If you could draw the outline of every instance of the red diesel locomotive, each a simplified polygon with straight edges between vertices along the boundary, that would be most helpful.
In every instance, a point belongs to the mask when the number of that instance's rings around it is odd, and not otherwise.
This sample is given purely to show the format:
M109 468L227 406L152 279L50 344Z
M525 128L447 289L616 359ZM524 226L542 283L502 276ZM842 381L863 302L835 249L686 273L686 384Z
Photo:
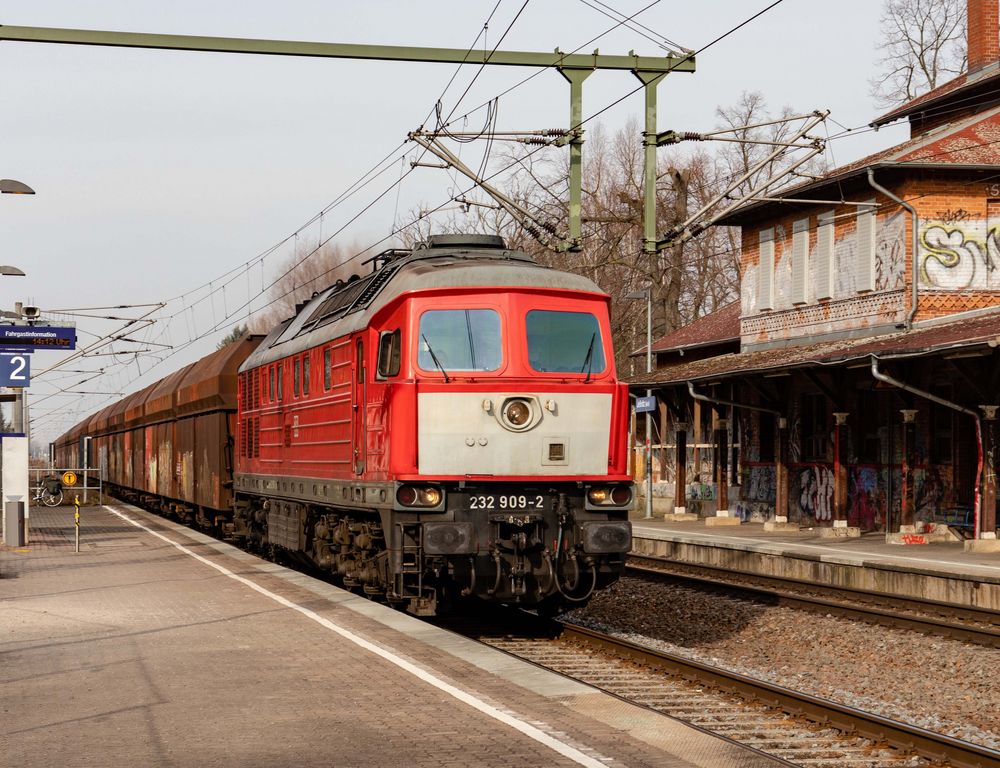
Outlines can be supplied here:
M390 251L376 256L372 273L322 290L255 346L239 367L231 477L219 476L233 507L224 511L196 508L195 520L214 519L253 549L300 560L340 577L346 585L419 614L434 613L440 600L462 595L556 611L580 603L618 578L631 545L632 482L627 470L628 390L616 377L609 321L609 297L588 279L542 266L494 236L435 236L411 251ZM182 497L158 506L173 511L188 509ZM139 495L148 504L156 495Z
M628 391L616 378L609 322L609 298L586 278L539 266L528 255L507 249L499 236L437 236L411 252L389 252L378 257L373 274L319 293L261 343L240 368L240 440L235 476L236 532L252 541L302 553L318 566L342 577L345 583L420 613L434 612L440 594L453 591L503 602L557 608L586 599L619 576L631 543L632 485L627 470Z

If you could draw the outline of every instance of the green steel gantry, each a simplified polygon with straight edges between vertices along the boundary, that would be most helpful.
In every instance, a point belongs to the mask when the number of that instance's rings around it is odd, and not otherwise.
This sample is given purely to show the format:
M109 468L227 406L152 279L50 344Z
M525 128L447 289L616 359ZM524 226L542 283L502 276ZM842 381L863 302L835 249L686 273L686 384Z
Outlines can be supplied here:
M582 200L582 83L593 71L601 69L630 71L643 83L645 95L644 166L644 251L652 257L657 251L655 196L657 134L656 87L669 72L695 72L694 54L643 57L631 52L627 55L569 54L556 50L550 53L350 44L177 35L0 25L0 40L23 42L290 56L447 63L466 65L512 66L555 69L570 83L570 167L568 212L569 228L568 250L579 250L582 246L581 204Z

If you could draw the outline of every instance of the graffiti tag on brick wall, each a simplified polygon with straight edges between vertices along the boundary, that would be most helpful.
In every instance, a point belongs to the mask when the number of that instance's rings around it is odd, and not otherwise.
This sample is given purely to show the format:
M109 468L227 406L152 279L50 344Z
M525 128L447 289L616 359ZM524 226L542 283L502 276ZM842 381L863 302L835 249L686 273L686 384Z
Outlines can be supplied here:
M774 503L776 496L775 466L764 466L752 466L748 468L748 481L744 496L747 500Z
M942 221L927 222L922 229L920 240L921 247L919 272L921 285L934 288L957 290L972 288L991 289L1000 287L1000 274L997 269L1000 259L1000 230L995 227L987 229L987 222L967 220L956 224Z
M827 521L832 519L833 494L834 490L834 479L832 470L825 466L814 466L800 470L799 477L799 505L803 513L811 516L817 521Z

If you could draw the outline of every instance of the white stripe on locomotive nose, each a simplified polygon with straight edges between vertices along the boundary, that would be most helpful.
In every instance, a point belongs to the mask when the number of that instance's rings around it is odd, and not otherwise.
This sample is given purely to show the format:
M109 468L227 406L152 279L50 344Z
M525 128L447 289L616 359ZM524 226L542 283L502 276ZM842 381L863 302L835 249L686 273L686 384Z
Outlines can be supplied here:
M290 608L364 649L388 661L434 687L490 717L511 727L539 743L580 765L590 768L607 768L607 762L596 759L571 746L552 737L537 727L482 701L474 695L456 687L387 650L380 647L306 608L268 590L248 579L234 573L122 513L104 504L105 509L132 525L145 531L191 557L213 568L228 577L245 585L285 607Z

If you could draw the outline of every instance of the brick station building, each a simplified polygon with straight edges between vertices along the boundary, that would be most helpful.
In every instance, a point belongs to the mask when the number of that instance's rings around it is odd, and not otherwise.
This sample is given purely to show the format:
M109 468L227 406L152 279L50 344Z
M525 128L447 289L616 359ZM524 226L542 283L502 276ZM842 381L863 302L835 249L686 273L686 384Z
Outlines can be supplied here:
M661 448L654 461L668 512L705 515L713 525L755 519L774 529L790 525L819 526L832 536L885 530L900 542L920 542L947 523L968 531L970 549L990 549L997 530L996 450L1000 379L1000 34L997 0L969 0L969 72L875 120L876 127L907 118L910 140L777 194L779 199L749 203L719 223L742 228L742 280L739 300L654 343L656 370L632 380L637 394L651 386L661 402L658 420Z

